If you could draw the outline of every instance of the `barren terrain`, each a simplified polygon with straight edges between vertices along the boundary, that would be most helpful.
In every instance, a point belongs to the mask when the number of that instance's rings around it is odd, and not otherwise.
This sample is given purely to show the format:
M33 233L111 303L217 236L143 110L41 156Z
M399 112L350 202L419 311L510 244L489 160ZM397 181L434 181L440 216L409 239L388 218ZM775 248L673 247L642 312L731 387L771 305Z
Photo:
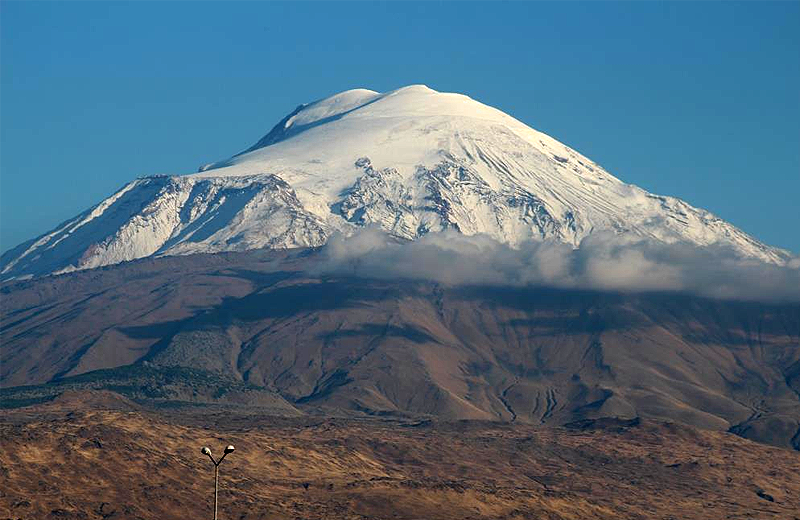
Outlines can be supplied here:
M2 285L0 392L0 519L210 519L214 469L198 450L207 444L218 454L229 442L237 448L222 466L221 519L643 519L800 518L800 305L711 300L677 293L620 293L530 288L475 287L315 276L316 250L149 259L107 268Z
M323 411L328 415L375 416L491 420L556 426L580 419L615 417L677 421L701 428L728 431L778 446L800 448L800 305L715 300L677 293L624 293L549 289L443 285L400 280L386 281L313 275L321 253L308 250L288 252L257 252L148 259L113 267L2 285L0 323L3 361L0 365L0 396L7 407L49 399L67 390L110 389L136 400L258 406L267 415L298 415Z
M102 410L68 411L77 407L74 400L6 413L2 425L0 519L210 519L213 490L213 466L199 451L206 444L219 455L223 446L232 443L237 449L221 465L220 519L605 519L798 518L800 509L800 453L749 441L728 433L703 431L676 424L653 421L602 419L553 428L474 421L445 422L365 419L282 418L230 413L195 413L185 409L159 413L140 410L123 398L104 392L77 397Z

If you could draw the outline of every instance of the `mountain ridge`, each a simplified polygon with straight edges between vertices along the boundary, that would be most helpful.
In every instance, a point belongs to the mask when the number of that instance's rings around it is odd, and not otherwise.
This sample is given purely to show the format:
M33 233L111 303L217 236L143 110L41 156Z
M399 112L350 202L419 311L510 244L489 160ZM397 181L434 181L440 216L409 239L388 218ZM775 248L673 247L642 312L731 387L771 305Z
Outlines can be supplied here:
M664 242L687 242L697 245L726 244L743 256L781 265L791 257L787 252L764 244L716 216L673 197L655 195L621 181L581 154L498 110L459 94L440 93L419 84L382 94L364 89L349 90L296 108L252 146L226 160L201 167L199 172L185 175L144 177L131 182L103 202L39 237L0 256L0 274L5 279L63 273L150 256L271 248L312 247L322 245L336 232L349 234L359 227L374 225L401 238L412 239L451 228L466 234L484 234L513 245L529 240L557 240L577 247L582 239L598 231L637 235Z

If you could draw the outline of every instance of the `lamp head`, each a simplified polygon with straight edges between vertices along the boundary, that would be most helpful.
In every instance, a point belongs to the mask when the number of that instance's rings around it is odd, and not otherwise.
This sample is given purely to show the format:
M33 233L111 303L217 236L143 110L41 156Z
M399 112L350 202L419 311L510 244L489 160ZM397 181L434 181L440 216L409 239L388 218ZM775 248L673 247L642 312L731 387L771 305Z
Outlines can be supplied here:
M227 454L233 452L235 449L233 445L229 445L225 448L224 452Z
M207 447L203 447L201 451L202 453L202 454L210 456L211 454L211 450Z

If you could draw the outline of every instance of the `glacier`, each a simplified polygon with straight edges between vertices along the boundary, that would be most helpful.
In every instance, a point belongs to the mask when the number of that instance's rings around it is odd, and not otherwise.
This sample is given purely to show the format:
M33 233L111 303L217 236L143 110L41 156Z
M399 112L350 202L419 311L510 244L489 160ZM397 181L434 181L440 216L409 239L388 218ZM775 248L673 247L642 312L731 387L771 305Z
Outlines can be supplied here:
M197 172L171 176L152 176L135 179L102 202L51 231L4 253L0 259L0 278L8 280L94 268L151 256L322 246L335 233L349 234L364 226L377 227L399 238L413 240L429 233L453 230L469 235L484 234L514 247L528 240L554 240L578 247L582 239L598 231L633 235L667 243L684 242L700 246L724 245L744 257L780 265L790 258L789 252L767 245L712 214L673 197L655 195L620 180L580 153L494 108L460 94L438 92L423 85L414 85L383 93L362 89L349 90L296 108L250 148L226 160L202 166Z

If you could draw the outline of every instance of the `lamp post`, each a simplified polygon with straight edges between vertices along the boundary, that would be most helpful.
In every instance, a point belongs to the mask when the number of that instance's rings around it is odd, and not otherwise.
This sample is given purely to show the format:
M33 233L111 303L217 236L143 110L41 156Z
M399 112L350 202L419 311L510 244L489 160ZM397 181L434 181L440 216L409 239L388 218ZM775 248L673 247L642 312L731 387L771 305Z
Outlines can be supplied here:
M235 450L234 445L229 445L225 448L223 456L218 461L213 458L210 448L206 447L202 448L201 452L209 457L214 465L214 478L215 482L214 499L214 520L217 520L218 489L218 484L219 466L227 455Z

